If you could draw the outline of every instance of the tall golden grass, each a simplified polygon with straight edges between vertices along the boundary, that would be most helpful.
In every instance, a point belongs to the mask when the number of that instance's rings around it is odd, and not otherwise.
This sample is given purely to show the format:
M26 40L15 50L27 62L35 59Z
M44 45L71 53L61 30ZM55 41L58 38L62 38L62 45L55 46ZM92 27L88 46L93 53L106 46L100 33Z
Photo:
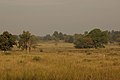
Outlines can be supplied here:
M39 48L43 50L43 52L39 52L39 50L33 50L31 53L27 54L25 52L17 51L12 51L10 55L6 55L3 53L0 54L0 80L120 80L120 47L114 46L110 46L104 49L75 49L72 44L63 43L59 44L56 47L54 44L50 43L43 43Z

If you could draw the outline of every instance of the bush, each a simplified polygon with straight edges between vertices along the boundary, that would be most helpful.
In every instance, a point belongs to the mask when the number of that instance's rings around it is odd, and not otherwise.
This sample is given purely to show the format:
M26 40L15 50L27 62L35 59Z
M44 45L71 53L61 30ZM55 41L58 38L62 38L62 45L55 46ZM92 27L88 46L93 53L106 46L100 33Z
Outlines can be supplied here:
M93 48L93 46L94 48L93 43L91 38L87 36L88 37L84 36L86 37L83 36L75 40L74 45L75 43L75 48Z
M90 30L89 34L85 35L86 34L82 35L78 35L76 39L75 40L74 45L75 43L75 48L105 48L105 46L104 45L108 43L108 36L106 31L102 31L99 29L95 29L91 31Z
M40 61L41 59L41 57L37 56L35 56L35 58L34 56L32 60L35 61Z

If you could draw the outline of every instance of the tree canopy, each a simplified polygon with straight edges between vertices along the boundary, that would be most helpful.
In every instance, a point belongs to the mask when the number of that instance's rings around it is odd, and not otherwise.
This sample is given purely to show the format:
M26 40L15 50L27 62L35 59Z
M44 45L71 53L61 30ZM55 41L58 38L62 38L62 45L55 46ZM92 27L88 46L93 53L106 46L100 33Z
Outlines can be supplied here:
M30 52L32 45L36 44L37 42L37 37L33 35L30 35L32 34L28 31L23 31L23 33L19 35L20 39L19 40L19 49L20 47L23 51L25 48L25 50Z
M7 51L12 50L10 49L14 46L13 45L17 44L15 42L16 40L14 36L10 33L7 31L3 32L0 36L0 50Z
M102 31L99 29L95 29L91 30L88 34L82 35L74 35L76 36L75 41L74 43L76 48L94 48L92 47L96 48L105 47L104 44L107 44L109 39L108 34L108 32L106 31Z

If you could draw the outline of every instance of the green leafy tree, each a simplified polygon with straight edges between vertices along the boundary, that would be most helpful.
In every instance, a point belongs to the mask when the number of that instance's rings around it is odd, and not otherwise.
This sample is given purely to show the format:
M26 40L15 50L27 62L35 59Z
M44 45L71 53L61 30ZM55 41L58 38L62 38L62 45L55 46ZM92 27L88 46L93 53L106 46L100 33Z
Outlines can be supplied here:
M23 33L19 35L19 39L20 37L19 42L19 49L20 47L23 51L25 48L26 52L27 52L29 45L28 45L30 40L31 34L29 31L23 31Z
M48 40L52 40L52 38L50 34L48 34L42 38L44 39L42 40L50 41Z
M52 36L54 38L52 39L56 39L59 38L59 34L58 31L55 31Z
M119 41L120 37L120 31L116 31L112 30L113 31L109 32L109 36L110 40L111 43L116 42L118 42L119 44L120 40Z
M23 31L23 33L19 35L20 39L19 40L19 48L23 49L21 50L26 50L26 52L30 52L31 51L31 47L35 44L37 43L37 37L33 35L30 35L32 34L28 31Z
M107 32L103 31L102 31L99 29L93 29L93 30L89 32L89 36L92 38L93 44L95 48L102 47L106 47L103 45L108 43L108 41L109 38Z
M71 35L66 35L64 41L65 39L65 42L69 43L73 43L74 41L74 37Z
M12 47L13 49L13 45L17 44L15 42L16 40L14 36L7 31L4 31L6 32L2 32L4 33L0 35L0 50L7 51L11 50Z
M74 40L80 39L80 38L84 36L81 34L74 34Z
M92 39L90 36L82 36L78 35L80 36L76 38L74 42L75 46L75 48L93 48L93 44Z
M59 39L59 35L58 31L55 31L52 36L53 40L55 40L55 45L58 45Z
M106 47L104 45L108 43L109 39L108 35L108 31L102 31L99 29L94 29L88 33L86 33L83 35L76 34L74 35L75 39L74 43L76 48L97 48Z
M29 53L31 50L31 48L35 47L39 41L38 37L34 36L36 35L31 35L29 42Z
M64 35L61 31L58 36L60 40L64 40Z
M79 35L78 37L78 34L75 38L74 45L75 43L75 48L84 48L84 43L83 36L81 36Z

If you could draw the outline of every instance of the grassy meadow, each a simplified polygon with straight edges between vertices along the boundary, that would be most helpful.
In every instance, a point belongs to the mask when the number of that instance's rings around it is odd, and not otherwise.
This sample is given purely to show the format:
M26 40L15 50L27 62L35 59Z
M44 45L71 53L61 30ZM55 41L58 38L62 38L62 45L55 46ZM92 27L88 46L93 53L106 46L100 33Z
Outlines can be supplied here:
M99 49L75 49L73 44L67 43L63 43L61 42L56 45L52 42L45 42L39 44L38 48L34 49L32 49L31 53L27 54L23 51L21 51L16 49L12 50L14 51L8 52L10 54L5 54L2 52L0 52L0 80L120 80L120 46L114 45L110 45L105 48Z

